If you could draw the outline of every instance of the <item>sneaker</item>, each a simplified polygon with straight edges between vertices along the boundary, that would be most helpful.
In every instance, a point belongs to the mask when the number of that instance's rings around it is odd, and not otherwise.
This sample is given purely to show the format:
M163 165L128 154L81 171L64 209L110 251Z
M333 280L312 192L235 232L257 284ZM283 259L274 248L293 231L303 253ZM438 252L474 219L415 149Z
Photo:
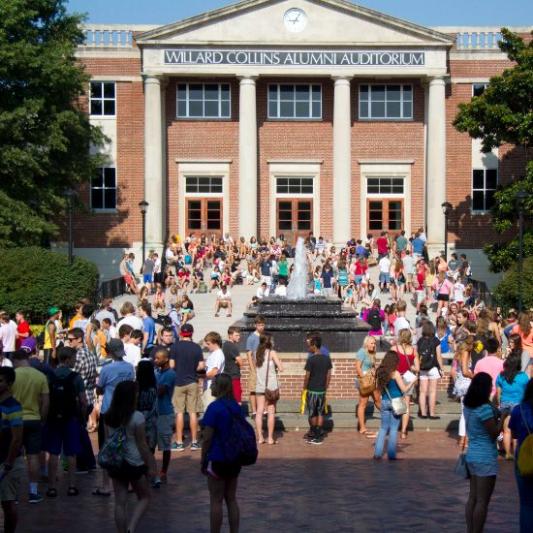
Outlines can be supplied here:
M167 474L163 472L160 472L159 479L161 484L167 484Z
M35 504L39 503L43 501L43 498L41 494L39 493L30 493L29 496L28 500L30 504Z
M198 443L198 442L192 442L190 447L191 451L197 451L202 449Z
M181 452L185 450L185 447L183 443L179 443L175 442L172 445L172 451L176 451Z
M317 445L322 445L323 443L323 439L319 437L315 437L307 441L310 443L308 444Z
M85 470L79 469L81 470L76 470L75 474L78 475L85 475L89 474L89 470Z
M161 486L161 479L157 476L155 477L154 477L151 484L152 488L157 489L159 489Z

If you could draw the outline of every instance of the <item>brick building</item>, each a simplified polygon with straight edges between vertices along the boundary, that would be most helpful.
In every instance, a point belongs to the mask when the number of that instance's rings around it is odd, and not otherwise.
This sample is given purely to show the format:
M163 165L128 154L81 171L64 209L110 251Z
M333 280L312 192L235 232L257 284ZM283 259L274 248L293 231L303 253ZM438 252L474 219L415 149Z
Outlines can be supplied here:
M403 228L409 234L425 226L432 254L444 248L444 215L440 205L448 200L453 206L449 220L449 242L471 258L478 278L486 272L481 246L494 238L488 213L496 186L522 171L524 161L507 146L482 155L479 142L457 132L452 125L459 104L482 92L489 79L511 64L497 46L499 28L426 28L339 0L249 0L166 26L86 26L86 41L76 54L91 77L86 104L93 124L100 125L108 138L108 165L80 195L91 211L75 217L75 252L97 262L104 277L116 277L118 261L124 249L140 250L142 239L142 219L138 204L144 198L149 204L146 216L146 249L161 249L170 234L230 233L235 237L284 235L290 239L310 231L338 244L386 229L395 232ZM525 35L532 28L510 28Z

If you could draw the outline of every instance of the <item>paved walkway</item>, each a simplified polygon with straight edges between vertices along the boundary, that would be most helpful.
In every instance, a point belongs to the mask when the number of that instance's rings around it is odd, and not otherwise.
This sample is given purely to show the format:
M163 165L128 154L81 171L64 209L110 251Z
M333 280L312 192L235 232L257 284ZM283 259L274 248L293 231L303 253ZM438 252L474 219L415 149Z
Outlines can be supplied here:
M314 447L303 443L301 431L284 434L277 446L262 445L257 465L243 469L239 482L238 496L241 512L241 529L242 533L300 532L320 533L377 532L442 532L459 533L464 531L464 506L468 491L468 483L457 478L453 472L457 450L454 440L443 432L418 433L401 445L398 462L377 462L371 460L372 442L351 431L332 433L322 446ZM138 532L179 533L208 532L208 495L205 479L199 472L199 452L186 451L172 456L168 485L154 492L150 509ZM96 474L80 477L81 496L75 499L67 497L65 483L61 481L59 499L32 506L23 501L19 504L21 533L56 533L63 531L113 533L113 501L90 496ZM514 532L518 530L518 498L514 480L512 463L502 462L487 522L486 533ZM229 531L226 520L223 531Z

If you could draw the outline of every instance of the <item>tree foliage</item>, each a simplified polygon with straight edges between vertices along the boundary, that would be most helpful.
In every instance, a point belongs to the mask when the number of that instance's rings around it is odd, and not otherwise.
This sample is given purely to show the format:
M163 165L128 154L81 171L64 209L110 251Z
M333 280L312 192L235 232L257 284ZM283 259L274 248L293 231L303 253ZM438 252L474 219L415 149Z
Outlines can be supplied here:
M88 180L102 163L101 158L90 154L91 145L98 147L104 143L104 137L99 129L91 126L87 115L79 108L79 100L87 88L89 78L75 58L76 47L83 41L80 15L67 14L64 0L0 0L0 244L6 246L45 242L57 233L57 219L64 211L66 204L64 191Z
M502 33L503 38L499 45L500 49L515 63L513 67L505 70L502 75L491 78L489 84L481 96L475 97L469 102L461 104L453 125L460 131L469 133L472 138L481 138L483 150L487 152L505 143L513 145L522 153L527 163L523 174L507 185L499 187L495 197L495 204L492 210L493 227L502 234L516 228L517 212L516 193L522 189L529 193L529 197L524 207L527 221L533 211L533 167L531 159L533 128L533 40L526 44L519 36L503 28ZM491 262L492 269L497 272L509 268L518 255L518 238L485 246L485 250ZM533 233L530 224L526 224L524 250L526 255L533 255Z
M518 307L518 298L520 287L517 265L516 264L504 274L502 281L496 287L494 291L494 296L496 303L506 309ZM522 283L523 308L528 309L533 308L533 256L526 259L523 266Z
M71 310L78 301L83 298L95 299L99 276L97 267L93 263L81 258L75 258L74 263L70 267L67 255L36 247L0 249L0 254L2 261L3 274L0 278L0 308L12 313L20 309L26 312L30 318L38 322L44 319L50 306L57 306L65 311Z

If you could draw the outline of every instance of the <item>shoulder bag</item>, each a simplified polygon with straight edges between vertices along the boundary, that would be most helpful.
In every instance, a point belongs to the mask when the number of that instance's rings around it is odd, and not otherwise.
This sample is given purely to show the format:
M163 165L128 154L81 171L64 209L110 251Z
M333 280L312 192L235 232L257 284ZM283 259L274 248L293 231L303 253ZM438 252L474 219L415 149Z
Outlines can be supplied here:
M455 474L456 474L463 479L470 479L470 474L467 463L466 458L466 453L464 447L463 448L457 459L454 469ZM465 414L465 426L469 425L468 424L468 420Z
M279 388L272 390L268 389L268 382L270 370L270 351L269 349L267 360L266 380L265 385L265 399L270 402L277 402L280 398L280 393Z
M397 398L392 398L386 385L385 390L391 402L392 412L393 410L394 415L399 416L404 415L407 411L407 405L405 399L403 395Z

